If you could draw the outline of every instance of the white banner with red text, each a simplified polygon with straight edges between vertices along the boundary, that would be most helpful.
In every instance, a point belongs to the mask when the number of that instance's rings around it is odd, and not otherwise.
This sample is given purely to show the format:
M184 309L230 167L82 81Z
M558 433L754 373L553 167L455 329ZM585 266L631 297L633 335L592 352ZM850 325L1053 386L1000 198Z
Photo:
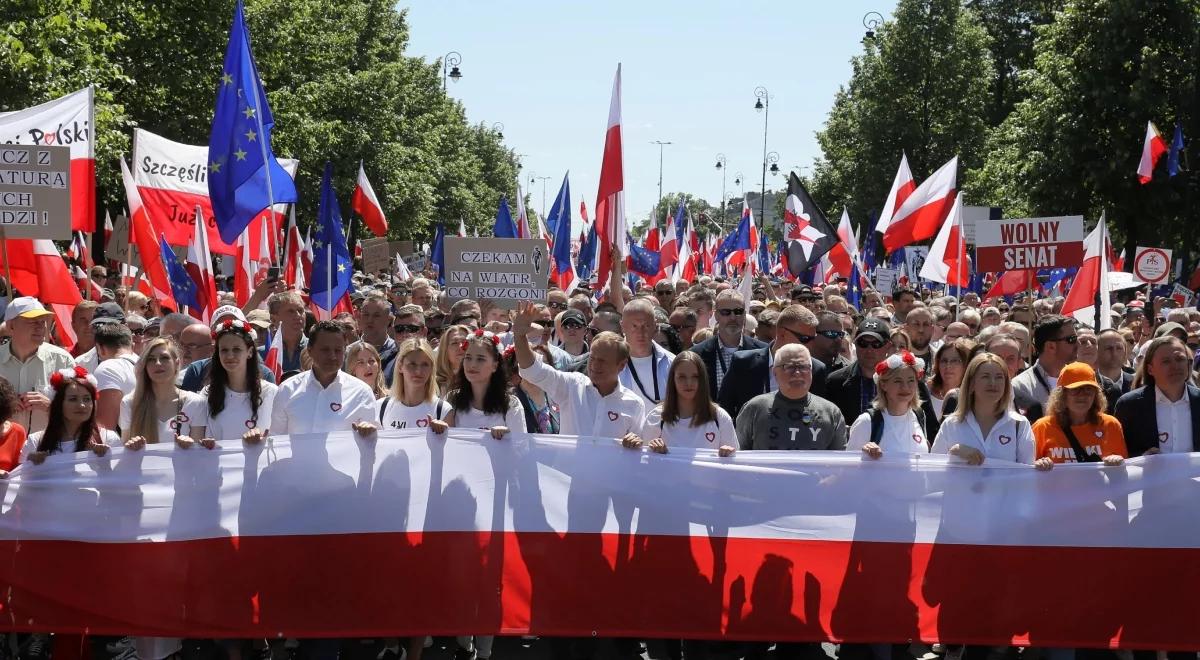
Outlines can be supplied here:
M10 629L214 638L485 634L866 641L909 640L1072 647L1200 648L1193 603L1200 586L1200 455L1165 455L1132 460L1123 466L1063 465L1045 473L1014 463L971 467L928 455L869 460L855 452L743 452L721 459L713 451L674 449L667 456L620 448L616 440L516 434L498 442L478 431L452 430L445 436L409 430L364 440L347 433L277 438L257 447L231 442L212 450L153 446L145 451L54 455L40 465L23 464L4 482L0 522L0 613Z

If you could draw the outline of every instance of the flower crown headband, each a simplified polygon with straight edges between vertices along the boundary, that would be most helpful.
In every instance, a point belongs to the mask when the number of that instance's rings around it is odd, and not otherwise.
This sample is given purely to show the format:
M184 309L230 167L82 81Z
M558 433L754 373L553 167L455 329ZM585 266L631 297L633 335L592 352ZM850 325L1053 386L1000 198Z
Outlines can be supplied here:
M93 390L98 387L98 381L82 365L58 370L51 374L49 380L49 384L53 391L57 391L61 389L70 381L81 380L91 385Z
M257 341L257 334L253 327L245 322L235 318L225 318L214 328L211 334L213 341L217 340L220 335L229 332L241 332L247 335L253 343Z
M474 332L474 337L490 340L494 346L499 347L501 342L499 336L489 331L481 329L476 329ZM460 342L460 349L464 351L468 348L469 339L466 339Z
M878 363L875 368L875 373L877 377L884 376L890 371L904 367L910 368L914 370L918 378L923 378L925 365L924 360L915 356L910 352L905 349L900 352L890 355L884 360Z

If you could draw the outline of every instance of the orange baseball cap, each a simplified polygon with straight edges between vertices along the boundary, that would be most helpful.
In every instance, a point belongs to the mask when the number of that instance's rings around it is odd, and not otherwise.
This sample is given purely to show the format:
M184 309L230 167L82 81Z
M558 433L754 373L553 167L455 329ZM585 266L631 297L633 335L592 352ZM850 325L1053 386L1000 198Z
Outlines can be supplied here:
M1099 389L1100 387L1097 381L1095 372L1093 368L1084 362L1073 362L1064 366L1059 375L1058 386L1069 389L1072 389L1084 386L1091 386Z

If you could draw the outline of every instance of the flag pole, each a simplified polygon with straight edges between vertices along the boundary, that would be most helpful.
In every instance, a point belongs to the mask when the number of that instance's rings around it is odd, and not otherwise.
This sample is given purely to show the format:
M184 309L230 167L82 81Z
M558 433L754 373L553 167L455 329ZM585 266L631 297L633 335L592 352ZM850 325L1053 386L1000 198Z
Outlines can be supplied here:
M254 113L259 130L259 140L265 174L268 199L268 218L274 219L274 198L270 162L271 158L268 152L264 126L262 117L264 104L264 93L260 95L261 83L257 81L253 86L256 99L256 104L259 111ZM279 242L275 241L274 265L277 269L280 265Z
M0 226L0 248L2 248L4 259L6 285L7 297L11 303L13 296L13 288L11 272L11 268L8 250L8 246L6 234L4 229Z

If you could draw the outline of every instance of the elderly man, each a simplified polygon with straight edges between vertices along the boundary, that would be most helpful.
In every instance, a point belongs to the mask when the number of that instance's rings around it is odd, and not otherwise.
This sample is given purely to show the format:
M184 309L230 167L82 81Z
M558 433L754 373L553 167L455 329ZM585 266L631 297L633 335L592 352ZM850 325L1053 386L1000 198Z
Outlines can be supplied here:
M629 347L630 359L620 375L621 385L639 394L648 409L652 409L665 398L668 385L668 374L675 355L653 341L658 329L652 304L645 299L636 299L625 304L620 324Z
M736 417L744 405L755 396L775 391L779 387L773 367L779 350L785 346L797 343L807 345L815 344L818 320L807 307L799 304L791 304L777 315L775 339L766 348L739 351L733 355L727 376L719 392L718 402L731 416ZM817 395L824 393L828 369L823 361L813 357L810 390Z
M91 328L92 316L99 305L96 301L84 300L76 304L72 312L71 325L76 337L76 343L70 353L75 359L77 364L86 368L91 372L98 363L94 349L94 340Z
M374 347L379 354L382 373L390 387L392 374L392 364L395 358L398 342L391 336L393 316L390 303L382 293L367 296L357 310L357 320L362 340ZM422 323L421 331L425 330Z
M843 415L836 405L810 392L812 381L812 362L808 349L801 344L789 344L778 349L772 369L779 386L778 391L759 395L748 401L736 417L736 430L741 450L839 450L845 447L847 440L847 428Z
M179 338L179 343L181 358L180 368L184 369L194 362L212 357L214 350L214 342L212 336L212 331L209 326L203 323L193 323L184 328L181 332Z
M705 363L709 378L710 396L715 400L736 351L765 348L767 344L744 334L745 304L743 296L735 290L726 290L717 295L716 302L716 310L717 328L714 336L689 349L698 354Z
M74 361L66 350L46 342L53 315L33 297L19 297L10 302L4 312L5 325L11 336L10 341L0 346L0 376L10 383L19 396L18 411L13 420L26 427L28 433L44 430L48 420L49 400L44 393L51 374L58 370L74 366Z
M693 343L692 338L698 326L698 318L696 312L685 306L674 308L670 313L668 322L675 330L679 336L681 344L685 349L691 348Z
M280 329L282 344L280 352L281 368L284 373L301 371L301 353L309 341L304 334L306 317L304 301L297 291L286 291L272 295L267 301L272 324Z
M1131 390L1133 372L1125 370L1125 366L1128 362L1128 347L1119 331L1110 328L1103 330L1097 335L1098 353L1098 364L1097 371L1102 375L1119 384L1123 395Z
M159 326L159 332L158 336L169 337L178 343L182 332L186 327L194 323L195 319L188 315L176 312L173 312L163 316Z

